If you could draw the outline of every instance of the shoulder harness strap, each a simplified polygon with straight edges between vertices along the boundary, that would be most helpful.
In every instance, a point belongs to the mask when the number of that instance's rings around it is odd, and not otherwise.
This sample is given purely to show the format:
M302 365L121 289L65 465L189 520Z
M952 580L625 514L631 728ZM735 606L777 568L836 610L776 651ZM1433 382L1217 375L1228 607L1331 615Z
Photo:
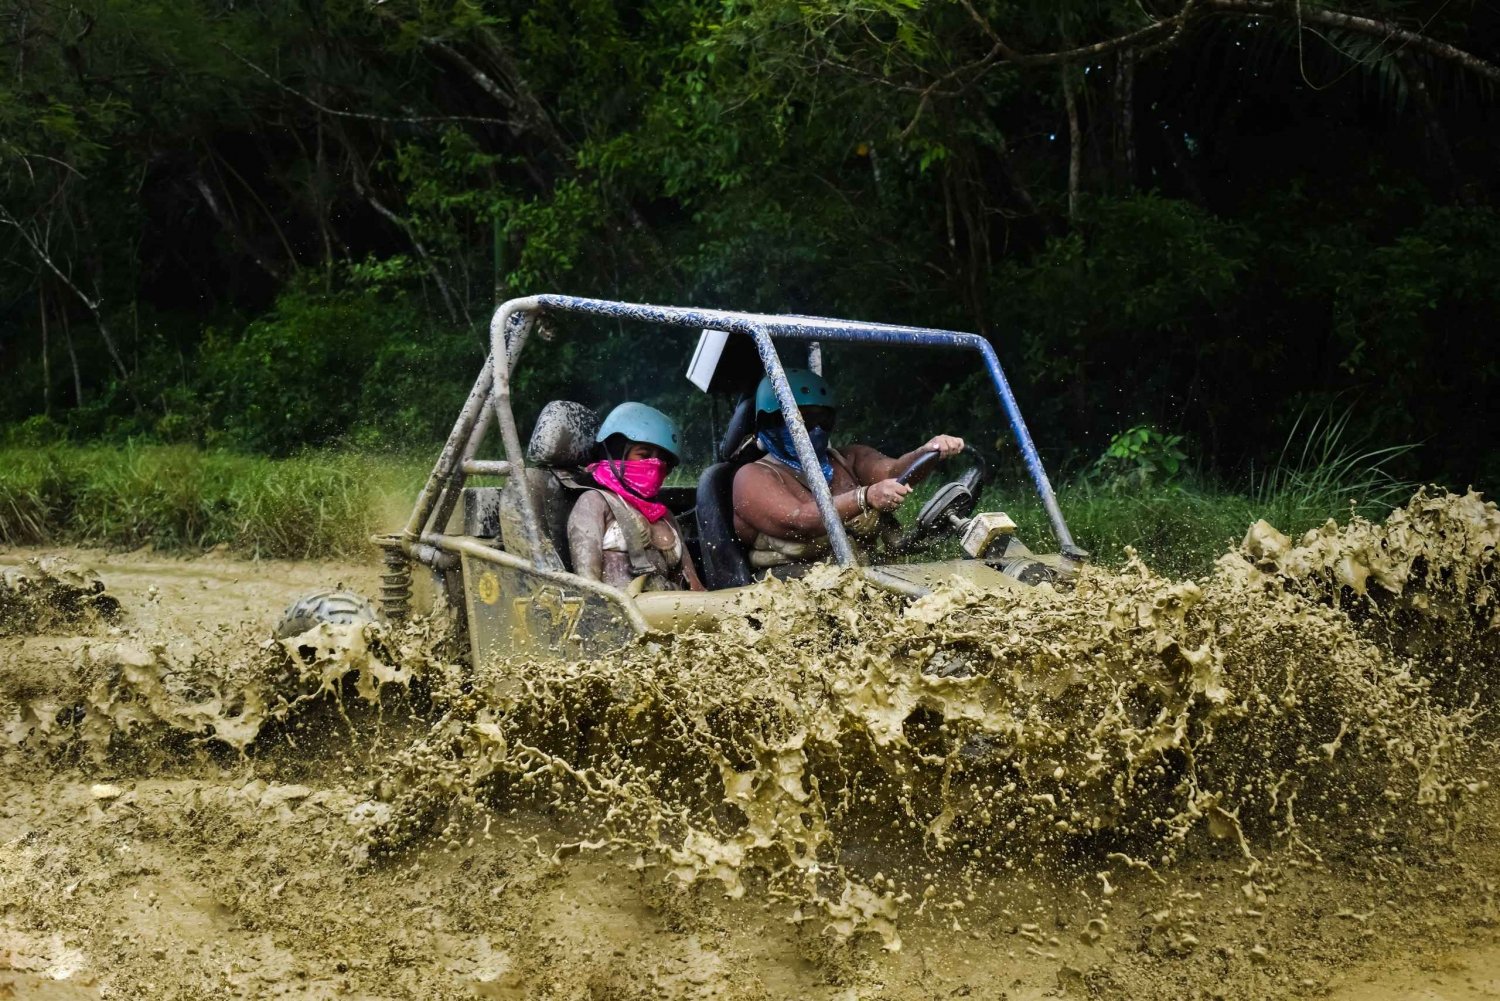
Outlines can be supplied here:
M649 547L649 525L644 517L611 491L598 488L597 493L603 497L610 508L625 544L632 574L638 576L656 573L658 569L650 559L647 551Z

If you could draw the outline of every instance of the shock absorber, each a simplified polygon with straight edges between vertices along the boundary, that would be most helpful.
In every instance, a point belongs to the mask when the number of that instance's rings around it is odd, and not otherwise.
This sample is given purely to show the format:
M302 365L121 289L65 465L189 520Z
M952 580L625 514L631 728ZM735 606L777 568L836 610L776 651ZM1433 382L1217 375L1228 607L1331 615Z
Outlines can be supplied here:
M384 571L381 576L381 606L386 619L393 624L403 623L408 618L410 609L412 576L409 562L398 537L388 537L381 540Z

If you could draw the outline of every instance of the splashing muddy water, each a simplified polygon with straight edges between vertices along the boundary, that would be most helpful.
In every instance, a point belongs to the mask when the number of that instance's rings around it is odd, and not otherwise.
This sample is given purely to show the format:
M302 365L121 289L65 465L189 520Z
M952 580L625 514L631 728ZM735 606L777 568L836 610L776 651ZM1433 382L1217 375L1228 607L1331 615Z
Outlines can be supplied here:
M474 680L472 693L444 699L450 710L379 785L393 805L393 837L424 829L444 801L493 802L535 795L577 820L588 842L644 849L680 879L714 878L737 896L751 867L768 875L773 891L816 909L833 931L875 930L895 949L901 907L919 910L939 892L926 872L963 858L963 894L993 870L1040 863L1049 871L1118 854L1155 866L1170 864L1199 837L1229 839L1252 865L1260 846L1337 842L1347 850L1378 850L1445 828L1465 795L1481 785L1464 760L1475 712L1439 704L1408 662L1389 656L1345 615L1233 557L1202 582L1164 581L1135 560L1122 574L1091 573L1072 591L991 595L957 582L909 605L831 567L796 582L763 584L719 632L664 639L612 660L568 665L510 663Z
M55 630L85 628L116 620L119 614L119 602L107 593L104 581L92 570L79 566L65 557L53 555L33 558L17 566L0 569L0 636L43 633Z
M99 627L62 651L31 640L0 650L0 747L10 772L0 826L0 891L0 940L16 974L38 983L60 969L130 996L262 995L297 985L316 996L644 997L649 996L931 996L939 981L978 986L998 978L1091 996L1177 997L1191 990L1248 997L1328 985L1317 964L1349 964L1412 913L1482 928L1496 916L1492 729L1482 709L1494 669L1497 509L1475 495L1420 495L1381 525L1356 520L1290 541L1262 523L1199 581L1163 580L1136 559L1120 574L1089 571L1075 590L984 594L959 584L909 603L831 569L756 587L718 632L659 638L612 659L563 665L515 662L475 675L453 661L441 618L397 629L326 627L282 644L249 627L208 629L193 642ZM157 911L141 916L163 948L95 923L122 906L110 887L151 885ZM238 944L226 974L211 937ZM147 862L111 863L123 843ZM1326 912L1328 928L1307 938L1311 915Z

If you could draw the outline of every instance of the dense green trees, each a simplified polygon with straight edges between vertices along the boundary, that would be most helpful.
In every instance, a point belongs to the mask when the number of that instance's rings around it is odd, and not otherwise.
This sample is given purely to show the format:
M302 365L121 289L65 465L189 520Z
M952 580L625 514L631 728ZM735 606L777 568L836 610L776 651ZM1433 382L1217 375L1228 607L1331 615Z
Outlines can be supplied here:
M1184 434L1192 458L1226 473L1274 452L1299 409L1341 398L1381 440L1426 442L1414 471L1466 481L1500 474L1494 319L1500 312L1495 113L1500 15L1475 3L1244 0L908 0L667 0L657 3L352 0L157 3L151 0L14 0L0 18L0 420L35 434L138 436L285 452L309 443L429 441L448 421L483 351L480 329L497 296L541 289L919 322L980 331L995 340L1050 456L1091 460L1113 431L1144 422ZM883 404L865 429L893 438L938 423L978 432L963 366L923 355L898 368L842 352L834 362ZM647 388L654 357L614 334L599 343L545 343L529 389L609 397L620 383Z

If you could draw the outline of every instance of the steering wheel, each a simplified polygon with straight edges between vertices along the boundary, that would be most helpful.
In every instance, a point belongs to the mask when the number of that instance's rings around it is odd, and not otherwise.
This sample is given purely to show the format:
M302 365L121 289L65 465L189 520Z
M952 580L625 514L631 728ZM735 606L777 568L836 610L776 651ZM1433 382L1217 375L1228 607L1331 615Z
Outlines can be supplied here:
M987 466L981 454L972 448L966 448L963 454L969 457L973 465L959 478L940 487L920 510L913 524L893 546L898 552L908 549L927 536L946 526L957 529L977 505L981 488L987 477ZM904 484L916 473L925 468L941 456L935 449L920 456L896 479Z
M922 453L901 473L896 478L897 482L903 485L908 484L916 475L941 458L941 454L938 450L934 449Z

